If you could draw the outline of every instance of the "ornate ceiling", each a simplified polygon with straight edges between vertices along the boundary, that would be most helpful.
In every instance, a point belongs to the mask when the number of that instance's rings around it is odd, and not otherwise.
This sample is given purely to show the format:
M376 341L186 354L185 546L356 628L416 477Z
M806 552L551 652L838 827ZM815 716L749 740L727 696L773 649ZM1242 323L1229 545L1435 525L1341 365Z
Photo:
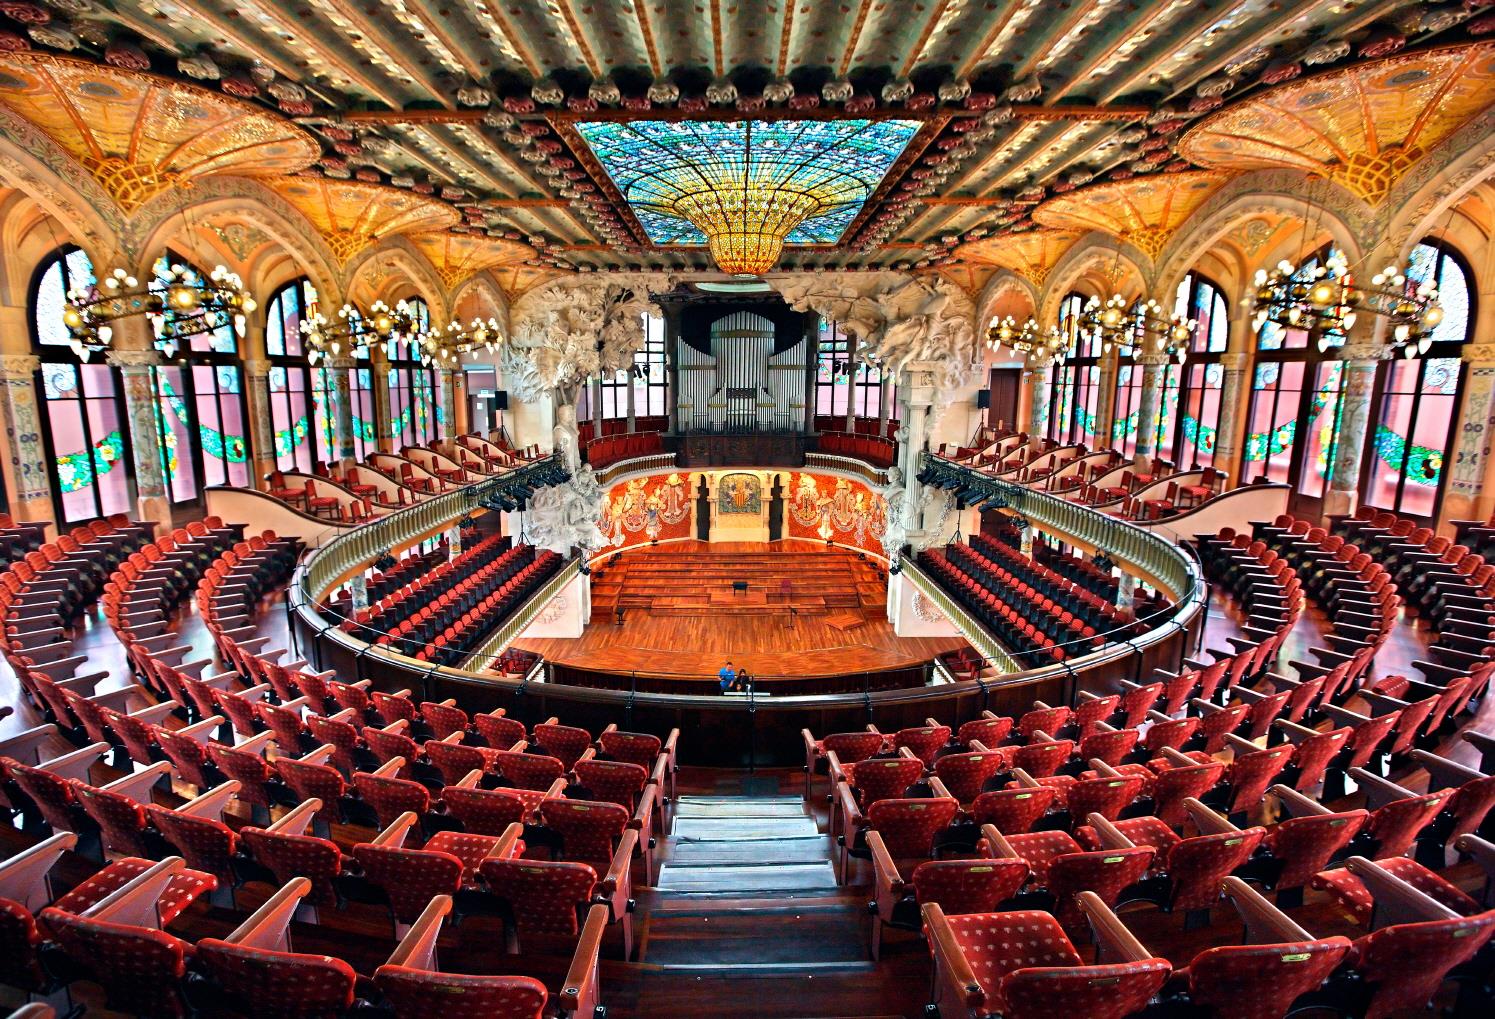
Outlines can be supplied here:
M344 259L384 234L446 231L499 242L439 267L447 275L484 263L518 281L567 268L710 268L705 249L661 231L628 195L627 166L608 166L607 144L585 136L643 123L656 133L693 133L710 122L910 124L912 129L867 161L866 195L829 229L790 238L783 267L1009 267L1040 278L1064 247L1053 237L1002 255L998 239L1035 230L1035 220L1068 234L1092 228L1131 231L1151 251L1200 181L1220 181L1232 170L1214 140L1255 123L1247 111L1283 82L1309 96L1317 76L1395 54L1466 43L1495 27L1482 5L1385 0L848 0L832 4L784 0L390 0L135 0L106 6L98 0L0 2L1 100L23 116L54 120L59 112L27 112L18 68L38 60L15 50L65 52L116 73L146 71L196 83L195 93L303 130L320 152L312 169L273 185L309 214ZM170 155L219 172L285 172L292 167L244 158L217 165L200 147L216 133L202 129ZM101 95L85 118L102 129L119 121ZM1468 91L1490 99L1484 64L1452 74L1477 79ZM43 127L81 158L77 129ZM1184 155L1223 168L1202 175ZM1333 158L1304 143L1305 159ZM1127 212L1102 209L1113 197Z

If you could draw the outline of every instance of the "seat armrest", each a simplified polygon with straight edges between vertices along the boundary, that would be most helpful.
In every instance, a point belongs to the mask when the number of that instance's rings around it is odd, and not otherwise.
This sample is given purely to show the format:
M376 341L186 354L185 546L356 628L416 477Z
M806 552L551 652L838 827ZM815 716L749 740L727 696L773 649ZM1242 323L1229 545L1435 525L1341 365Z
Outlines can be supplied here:
M1086 823L1092 827L1103 850L1121 850L1135 848L1135 844L1112 823L1097 813L1092 813L1086 816Z
M59 832L46 839L0 862L0 897L20 903L33 913L39 912L52 898L49 886L48 873L66 852L76 847L78 836L70 832Z
M1098 964L1132 963L1145 961L1154 957L1094 891L1082 891L1077 896L1078 905L1088 920L1096 943Z
M1456 788L1468 782L1487 777L1483 773L1476 769L1423 750L1413 750L1411 756L1420 765L1429 772L1430 780L1427 792L1434 792L1447 788Z
M1194 797L1186 797L1182 802L1201 835L1239 833L1241 829Z
M1312 816L1333 813L1330 809L1312 798L1288 786L1281 784L1274 784L1267 790L1278 798L1286 814L1290 817Z
M187 869L183 858L173 856L156 863L79 915L86 919L160 930L158 904L172 880Z
M1373 810L1395 801L1415 797L1419 794L1398 784L1369 772L1362 768L1350 768L1348 774L1366 794L1367 808Z
M221 821L224 811L240 790L241 784L236 780L230 780L204 792L176 808L175 812L195 817Z
M921 909L924 926L932 945L932 950L937 959L937 970L942 967L947 974L951 983L960 989L964 997L964 1006L974 1014L985 1014L986 995L938 903L925 903Z
M369 844L384 848L402 848L410 830L417 825L419 819L413 811L406 811L400 815L387 827L380 832Z
M1222 881L1222 893L1231 900L1246 927L1246 944L1288 944L1315 941L1312 935L1296 924L1281 910L1239 877L1229 876Z
M289 924L303 897L310 893L312 886L311 881L304 877L294 877L273 895L242 924L224 939L228 943L261 950L286 952L290 951Z
M446 916L451 912L453 901L451 895L437 895L430 901L387 960L386 965L403 967L425 971L437 970L436 952L437 942Z
M150 790L161 778L168 778L172 773L172 766L170 762L162 761L153 764L147 768L112 781L100 787L104 790L122 795L143 806L148 806L151 802Z
M321 799L313 797L306 800L267 827L267 831L290 835L303 835L313 822L315 815L323 806Z
M1416 923L1459 918L1459 914L1426 894L1407 882L1393 875L1374 862L1361 856L1352 856L1346 863L1346 868L1360 879L1372 896L1374 907L1371 926L1374 930L1401 923Z

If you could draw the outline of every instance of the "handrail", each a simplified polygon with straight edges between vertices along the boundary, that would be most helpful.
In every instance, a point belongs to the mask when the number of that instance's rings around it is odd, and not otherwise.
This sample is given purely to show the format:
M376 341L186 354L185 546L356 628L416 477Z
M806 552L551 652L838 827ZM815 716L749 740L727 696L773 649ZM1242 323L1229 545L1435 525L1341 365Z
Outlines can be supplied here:
M391 513L349 533L338 536L309 554L292 579L292 596L303 606L318 603L339 583L381 557L447 528L482 505L487 497L501 490L553 471L558 461L552 456L441 494L423 502Z
M576 557L564 565L526 600L524 604L509 616L502 625L462 662L461 669L474 671L486 670L496 662L502 652L534 619L568 583L577 576L584 562L584 558Z
M911 561L903 560L900 564L900 571L924 597L934 602L966 639L982 656L984 660L1005 674L1022 672L1023 668L963 607Z

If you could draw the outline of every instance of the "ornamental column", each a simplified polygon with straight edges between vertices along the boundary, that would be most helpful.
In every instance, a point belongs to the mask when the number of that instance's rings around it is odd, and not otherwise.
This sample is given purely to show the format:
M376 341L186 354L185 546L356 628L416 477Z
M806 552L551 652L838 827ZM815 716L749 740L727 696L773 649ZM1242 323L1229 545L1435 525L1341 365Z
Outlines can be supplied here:
M107 362L120 370L132 450L138 519L155 523L160 531L169 529L173 523L163 470L154 369L160 361L160 355L151 345L150 325L144 315L137 315L118 320L115 324L115 336L118 347L108 353Z
M1467 344L1462 351L1462 359L1468 365L1463 400L1451 463L1444 465L1450 475L1441 514L1442 519L1488 519L1495 508L1495 483L1487 478L1495 461L1490 455L1490 436L1495 434L1495 343ZM1481 300L1480 317L1484 317L1485 302Z
M1048 405L1044 397L1052 362L1026 368L1023 375L1025 391L1028 395L1029 402L1027 431L1030 437L1038 438L1044 433L1046 424Z
M666 402L669 435L678 435L682 430L679 410L680 394L679 363L679 322L681 306L672 302L665 302L660 305L663 313L665 336L665 348L668 361L668 388Z
M356 360L350 356L340 356L329 359L326 363L332 379L334 405L332 413L334 428L334 443L341 465L345 469L354 465L356 461L355 427L351 392L350 371L356 370Z
M889 384L885 374L880 370L879 399L878 430L877 434L879 438L887 438L887 427L889 422L892 391L893 387Z
M390 391L389 364L386 351L383 343L375 343L371 348L369 364L372 377L378 445L381 452L392 454L398 452L395 433Z
M913 362L906 367L900 379L899 387L902 410L902 423L899 434L898 462L902 470L906 506L915 507L920 505L919 497L921 485L917 479L920 457L928 442L928 418L934 404L942 397L935 385L936 374L927 363ZM909 541L923 534L923 519L910 520Z
M1223 371L1220 401L1220 414L1217 429L1213 464L1228 478L1234 478L1238 475L1240 460L1241 425L1245 415L1241 403L1247 388L1245 384L1247 354L1242 351L1222 354L1220 360Z
M1378 369L1386 351L1385 343L1388 321L1384 316L1362 312L1340 352L1345 364L1341 385L1341 410L1331 478L1324 502L1324 514L1328 516L1349 515L1356 510L1363 454L1369 431L1369 411Z
M457 372L444 368L438 370L438 378L441 389L441 410L443 419L439 424L445 425L445 434L437 428L437 439L452 438L458 433L456 426L457 422L456 379Z
M1153 456L1156 451L1157 422L1166 368L1169 359L1167 353L1138 353L1135 361L1143 367L1138 412L1138 432L1136 446L1136 461L1138 470L1147 474L1151 469Z
M275 441L268 380L270 365L267 360L250 359L243 362L250 430L251 448L252 483L256 487L261 487L268 475L277 468L278 452ZM295 443L293 422L289 443Z
M1116 386L1116 381L1119 370L1119 351L1113 351L1113 355L1102 359L1099 376L1099 391L1096 403L1096 430L1091 451L1109 447L1113 445Z
M636 379L630 371L627 378L626 393L626 423L627 431L630 435L636 432Z
M804 398L803 403L804 416L803 427L804 434L812 436L815 432L815 421L817 413L817 398L818 390L817 379L819 350L818 345L820 316L815 312L806 310L803 314L803 332L805 348Z
M51 476L41 435L35 380L41 361L36 355L0 354L0 422L8 449L5 464L6 485L11 498L11 515L18 521L52 521L54 516L51 486ZM3 312L22 311L26 310L5 308ZM24 323L20 335L27 335ZM14 326L14 321L7 323L7 329Z

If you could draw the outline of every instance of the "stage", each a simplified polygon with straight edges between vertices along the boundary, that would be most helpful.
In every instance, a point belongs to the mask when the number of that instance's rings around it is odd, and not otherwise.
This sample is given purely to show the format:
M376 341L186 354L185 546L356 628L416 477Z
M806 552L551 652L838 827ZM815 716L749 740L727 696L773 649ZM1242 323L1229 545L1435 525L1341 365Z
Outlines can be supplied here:
M771 685L771 677L819 677L907 669L966 643L958 638L898 638L886 618L886 576L882 564L853 550L826 547L823 543L791 539L772 543L684 541L625 549L620 559L606 554L593 565L591 622L577 639L519 639L513 646L540 654L557 665L574 669L668 677L699 682L705 691L727 659Z

